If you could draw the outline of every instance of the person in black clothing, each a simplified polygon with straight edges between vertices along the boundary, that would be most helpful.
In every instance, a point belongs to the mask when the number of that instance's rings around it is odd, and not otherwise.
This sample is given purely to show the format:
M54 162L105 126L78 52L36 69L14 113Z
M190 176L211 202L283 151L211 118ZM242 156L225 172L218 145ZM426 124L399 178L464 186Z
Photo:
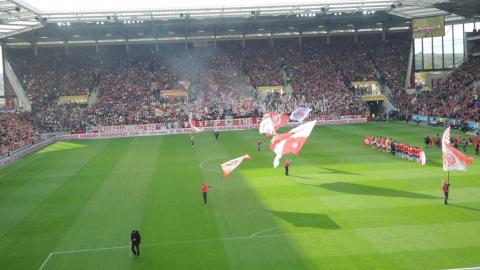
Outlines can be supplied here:
M431 137L427 136L424 138L424 142L427 149L430 145L430 138Z
M137 257L140 255L140 251L139 246L141 242L141 238L140 234L138 230L132 230L131 237L131 249L135 257Z
M285 160L284 164L285 174L287 177L289 174L289 167L290 163L289 160Z
M215 139L218 140L219 136L219 132L217 131L215 131L214 136L215 134Z

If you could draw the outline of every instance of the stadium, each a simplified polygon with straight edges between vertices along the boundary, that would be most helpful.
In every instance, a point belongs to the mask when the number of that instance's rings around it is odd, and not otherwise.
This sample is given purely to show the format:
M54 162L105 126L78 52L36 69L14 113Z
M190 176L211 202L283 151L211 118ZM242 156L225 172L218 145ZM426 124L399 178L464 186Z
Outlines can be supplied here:
M480 269L480 24L480 0L422 0L214 1L100 1L0 0L1 79L0 91L0 269L64 269L378 269Z

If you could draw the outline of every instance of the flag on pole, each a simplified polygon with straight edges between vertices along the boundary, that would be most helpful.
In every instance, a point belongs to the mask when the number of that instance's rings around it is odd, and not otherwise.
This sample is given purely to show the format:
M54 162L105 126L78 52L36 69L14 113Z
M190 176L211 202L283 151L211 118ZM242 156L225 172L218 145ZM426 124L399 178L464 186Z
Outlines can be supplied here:
M302 123L305 119L306 118L308 117L311 110L310 108L299 107L294 111L292 112L290 116L290 120L300 122Z
M275 169L278 165L282 156L289 153L293 153L294 155L298 155L303 146L310 134L312 130L315 125L316 121L310 121L297 127L284 134L281 134L273 138L270 145L270 149L276 154L273 165Z
M461 152L455 148L450 144L450 126L445 131L442 137L442 151L443 169L444 171L457 170L461 170L466 171L468 166L473 163L473 157L468 157Z
M275 135L276 131L288 121L288 116L272 112L269 112L264 115L260 123L259 128L259 132L260 134L264 134L268 136L272 136Z
M221 167L223 171L224 177L227 177L234 169L240 165L243 160L248 160L252 159L248 154L244 154L246 155L234 159L221 164Z
M193 124L192 113L190 113L189 116L189 123L192 130L192 132L201 132L202 130L202 129L197 127Z

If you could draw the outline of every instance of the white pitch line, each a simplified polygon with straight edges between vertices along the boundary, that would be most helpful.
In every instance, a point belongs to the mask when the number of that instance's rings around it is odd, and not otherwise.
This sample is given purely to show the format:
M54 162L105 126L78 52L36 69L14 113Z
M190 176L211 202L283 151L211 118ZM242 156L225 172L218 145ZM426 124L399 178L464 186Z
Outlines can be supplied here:
M261 231L255 233L250 235L249 238L252 238L257 236L265 232L266 232L276 229L280 227L282 227L282 225L277 225L279 226L274 226Z
M252 234L248 236L229 237L219 238L202 239L194 240L177 241L167 242L161 242L141 245L144 247L162 246L171 245L176 245L208 242L221 241L248 240L267 238L284 237L313 234L317 234L320 232L308 232L286 233L271 234L261 235L260 234L281 226L281 225L272 227ZM60 254L70 254L88 252L101 251L121 249L129 248L131 247L126 245L124 246L120 246L97 248L90 249L72 250L58 251L50 252L49 254L38 270L43 270L53 255ZM480 267L474 267L470 268L466 268L444 269L447 270L480 270ZM367 230L365 229L359 229L362 230Z
M136 141L138 137L134 137L134 139L132 140L130 144L132 145L135 144Z
M115 247L109 247L99 248L89 249L75 250L71 250L61 251L51 252L54 254L68 254L86 252L98 251L111 250L128 248L131 246L117 246ZM143 246L147 246L149 245L145 245Z
M186 244L199 243L219 241L230 241L234 240L255 239L268 238L281 237L286 236L291 234L275 234L259 236L257 235L266 231L265 230L248 236L218 238L203 239L193 240L178 241L166 242L162 242L142 245L143 247L147 247L169 245L177 245ZM72 254L77 253L90 252L110 250L130 248L130 246L116 246L112 247L108 247L88 249L72 250L57 251L51 252L49 254L42 264L38 270L43 270L53 255L60 254Z
M468 268L460 268L444 269L445 270L480 270L480 267L472 267Z
M199 166L200 168L201 169L205 171L212 172L220 172L220 167L218 170L207 168L206 169L203 165L204 162L200 162Z
M48 262L54 253L52 252L49 253L49 254L42 264L39 268L38 270L42 270Z

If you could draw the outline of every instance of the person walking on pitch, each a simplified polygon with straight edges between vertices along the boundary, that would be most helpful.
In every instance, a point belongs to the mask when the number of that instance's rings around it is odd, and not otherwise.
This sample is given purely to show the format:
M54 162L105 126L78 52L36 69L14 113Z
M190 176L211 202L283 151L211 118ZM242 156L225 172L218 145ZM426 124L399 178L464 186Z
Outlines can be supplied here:
M215 134L215 139L218 140L219 136L219 132L217 131L215 131L214 136Z
M442 185L442 190L444 193L444 204L447 205L448 203L449 190L450 184L446 182L448 181L443 180Z
M210 186L205 183L203 183L202 186L202 190L204 202L204 204L207 204L207 196L208 188L210 187L212 186Z
M141 238L140 234L138 230L132 230L131 235L131 249L133 253L134 256L136 257L140 256L140 251L139 246L141 242Z
M195 136L193 133L191 136L191 145L193 149L195 146Z

